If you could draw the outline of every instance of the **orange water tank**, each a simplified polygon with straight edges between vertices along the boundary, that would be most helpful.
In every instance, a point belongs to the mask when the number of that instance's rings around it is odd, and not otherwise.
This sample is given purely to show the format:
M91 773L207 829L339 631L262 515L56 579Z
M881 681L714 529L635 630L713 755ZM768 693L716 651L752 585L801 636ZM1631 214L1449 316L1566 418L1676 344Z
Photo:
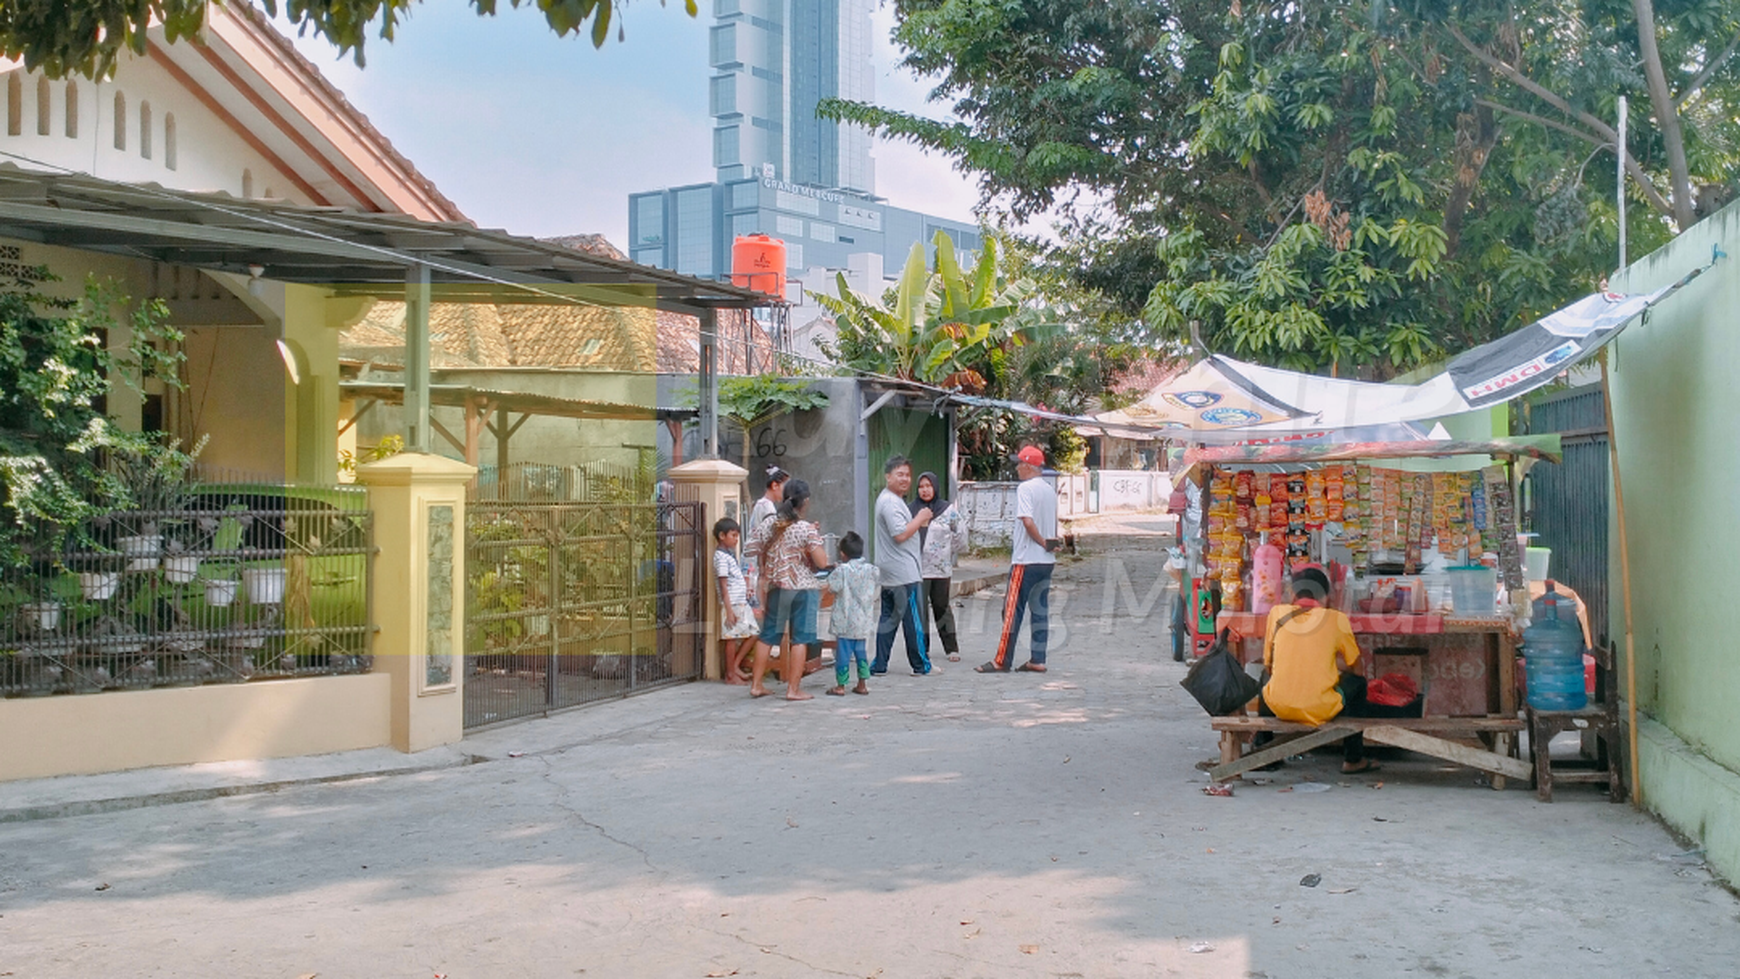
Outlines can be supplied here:
M734 285L784 298L786 281L786 244L781 240L761 234L736 237L732 251L732 281Z

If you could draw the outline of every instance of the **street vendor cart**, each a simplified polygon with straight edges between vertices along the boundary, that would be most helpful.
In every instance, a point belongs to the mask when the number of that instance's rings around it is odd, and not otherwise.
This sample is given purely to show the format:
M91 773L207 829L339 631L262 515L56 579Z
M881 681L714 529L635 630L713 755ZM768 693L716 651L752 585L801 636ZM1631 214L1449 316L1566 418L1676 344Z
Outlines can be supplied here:
M1513 490L1520 465L1557 460L1556 437L1528 439L1206 447L1187 452L1185 476L1202 486L1204 505L1194 578L1198 587L1219 596L1213 623L1242 663L1260 663L1270 607L1284 602L1283 575L1308 564L1324 567L1331 581L1330 606L1347 612L1361 652L1359 666L1367 678L1418 691L1413 717L1336 718L1318 727L1244 714L1213 719L1221 738L1221 761L1210 773L1216 782L1361 730L1368 741L1401 747L1487 772L1497 789L1509 778L1530 778L1531 765L1515 756L1520 730L1516 675L1517 640L1529 606L1516 530ZM1250 736L1262 731L1298 737L1246 754Z

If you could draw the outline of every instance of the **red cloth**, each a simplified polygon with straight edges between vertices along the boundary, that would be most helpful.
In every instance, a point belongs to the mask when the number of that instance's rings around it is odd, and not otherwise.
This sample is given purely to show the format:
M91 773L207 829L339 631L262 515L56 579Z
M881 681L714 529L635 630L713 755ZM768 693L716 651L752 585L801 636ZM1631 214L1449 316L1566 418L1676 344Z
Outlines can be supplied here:
M1368 682L1365 698L1371 703L1395 707L1400 707L1412 703L1419 695L1419 691L1413 680L1405 674L1389 673Z
M1181 484L1171 492L1166 512L1173 515L1183 515L1188 507L1188 496Z

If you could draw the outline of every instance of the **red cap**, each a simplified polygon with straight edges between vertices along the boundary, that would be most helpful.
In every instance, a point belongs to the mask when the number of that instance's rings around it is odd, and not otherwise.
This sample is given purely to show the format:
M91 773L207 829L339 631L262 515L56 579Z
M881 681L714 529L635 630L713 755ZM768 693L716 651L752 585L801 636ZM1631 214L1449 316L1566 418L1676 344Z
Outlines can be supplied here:
M1019 450L1015 457L1015 461L1039 468L1043 468L1045 461L1044 453L1036 447L1029 445Z

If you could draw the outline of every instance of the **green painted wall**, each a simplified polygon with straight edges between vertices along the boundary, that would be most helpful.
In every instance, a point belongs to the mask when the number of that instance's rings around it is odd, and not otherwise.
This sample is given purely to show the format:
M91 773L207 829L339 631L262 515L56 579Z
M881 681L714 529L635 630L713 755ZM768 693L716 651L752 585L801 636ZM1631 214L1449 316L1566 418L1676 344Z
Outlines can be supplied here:
M1646 739L1640 754L1646 805L1683 831L1703 841L1728 841L1708 854L1729 880L1740 880L1740 765L1740 637L1734 627L1735 590L1740 583L1740 524L1731 511L1740 483L1740 449L1733 396L1740 371L1740 259L1727 258L1626 330L1611 355L1614 418L1629 540L1639 706L1659 722L1659 728L1639 726ZM1709 261L1714 243L1740 256L1740 207L1731 206L1698 224L1615 279L1615 288L1634 293L1667 285ZM1612 619L1616 636L1624 636L1617 529L1612 538Z

